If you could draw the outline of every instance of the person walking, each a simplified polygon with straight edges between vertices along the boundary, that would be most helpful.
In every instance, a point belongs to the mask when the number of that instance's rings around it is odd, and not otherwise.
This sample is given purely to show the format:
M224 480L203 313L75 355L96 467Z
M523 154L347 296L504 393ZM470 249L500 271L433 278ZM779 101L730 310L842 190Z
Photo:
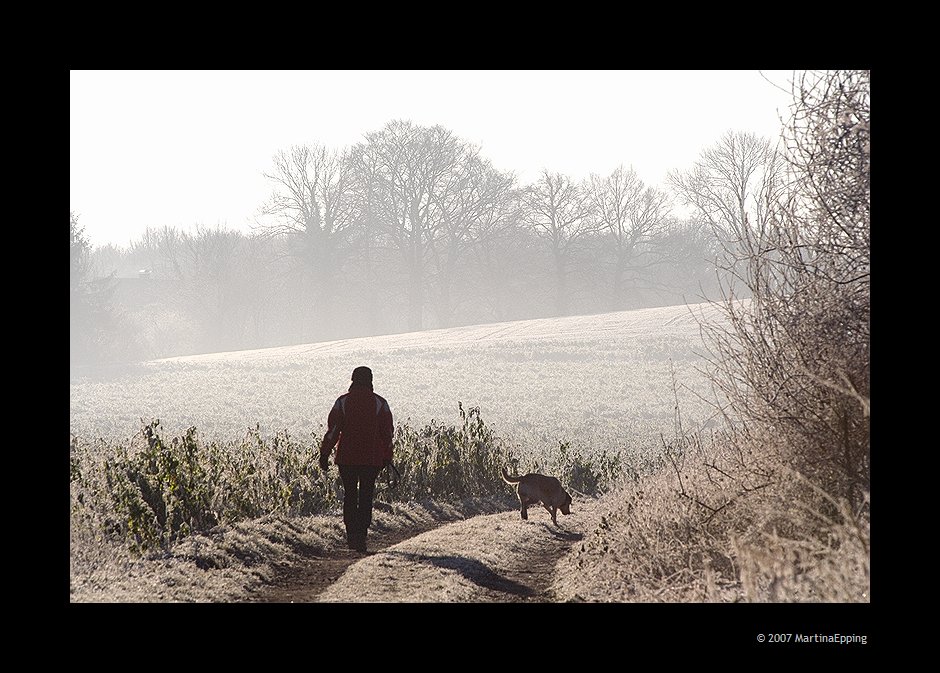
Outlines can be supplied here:
M369 367L359 366L353 370L349 391L336 399L328 417L328 429L320 446L319 465L324 472L328 471L331 451L336 446L335 462L338 467L344 490L343 514L348 546L356 551L365 552L368 528L371 524L375 482L381 469L392 462L393 418L388 402L373 391L373 373Z

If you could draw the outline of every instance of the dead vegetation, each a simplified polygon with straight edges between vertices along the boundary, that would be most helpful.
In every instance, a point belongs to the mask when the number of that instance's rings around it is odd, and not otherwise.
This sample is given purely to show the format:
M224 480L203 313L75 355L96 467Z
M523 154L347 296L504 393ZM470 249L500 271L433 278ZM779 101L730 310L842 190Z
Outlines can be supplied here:
M704 213L724 242L724 264L733 281L724 287L724 323L702 323L725 430L706 437L677 430L654 474L623 488L620 500L558 572L559 579L558 595L569 599L655 601L742 601L870 602L870 72L810 73L794 84L793 114L785 136L787 172L764 173L765 182L746 194L746 178L724 196L713 191L714 182L699 180L703 200L716 207ZM759 217L749 221L746 212L756 194Z
M639 479L606 498L607 509L596 528L558 566L554 591L560 600L652 602L870 602L870 521L867 502L854 510L845 499L835 499L777 457L758 447L776 439L743 431L737 434L691 435L669 444L661 466L655 473Z

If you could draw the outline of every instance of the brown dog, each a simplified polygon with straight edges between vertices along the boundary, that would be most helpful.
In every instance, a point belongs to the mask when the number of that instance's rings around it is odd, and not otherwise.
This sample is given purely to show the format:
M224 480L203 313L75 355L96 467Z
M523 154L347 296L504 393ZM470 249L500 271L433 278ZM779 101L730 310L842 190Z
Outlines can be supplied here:
M502 471L503 480L512 485L516 485L521 507L521 518L527 520L527 509L529 505L540 503L550 512L553 522L557 527L556 513L559 508L564 515L569 515L572 498L564 489L557 478L534 473L514 477L509 475L508 470L504 467Z

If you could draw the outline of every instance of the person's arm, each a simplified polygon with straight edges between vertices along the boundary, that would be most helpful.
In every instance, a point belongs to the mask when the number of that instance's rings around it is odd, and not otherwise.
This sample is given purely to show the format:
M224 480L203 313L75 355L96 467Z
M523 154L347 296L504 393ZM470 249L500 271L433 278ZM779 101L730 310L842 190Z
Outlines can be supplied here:
M320 449L319 461L321 468L326 469L331 452L340 438L343 418L342 408L338 399L331 410L328 417L328 429L323 438Z
M378 425L383 464L388 464L392 462L393 432L394 431L393 420L389 405L386 401L382 406L379 416L379 421Z

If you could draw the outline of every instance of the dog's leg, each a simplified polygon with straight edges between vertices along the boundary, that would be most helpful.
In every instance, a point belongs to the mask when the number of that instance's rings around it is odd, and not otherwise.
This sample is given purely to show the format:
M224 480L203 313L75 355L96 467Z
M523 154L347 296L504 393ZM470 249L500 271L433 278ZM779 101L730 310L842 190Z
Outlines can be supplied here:
M553 524L557 526L557 522L556 518L557 510L556 506L552 505L550 509L551 516L552 518Z
M528 503L524 498L520 498L521 510L520 509L522 519L526 521L528 517L527 514L527 509Z
M548 512L551 516L553 521L557 526L556 515L556 507L553 505L548 505L543 502L542 505Z

